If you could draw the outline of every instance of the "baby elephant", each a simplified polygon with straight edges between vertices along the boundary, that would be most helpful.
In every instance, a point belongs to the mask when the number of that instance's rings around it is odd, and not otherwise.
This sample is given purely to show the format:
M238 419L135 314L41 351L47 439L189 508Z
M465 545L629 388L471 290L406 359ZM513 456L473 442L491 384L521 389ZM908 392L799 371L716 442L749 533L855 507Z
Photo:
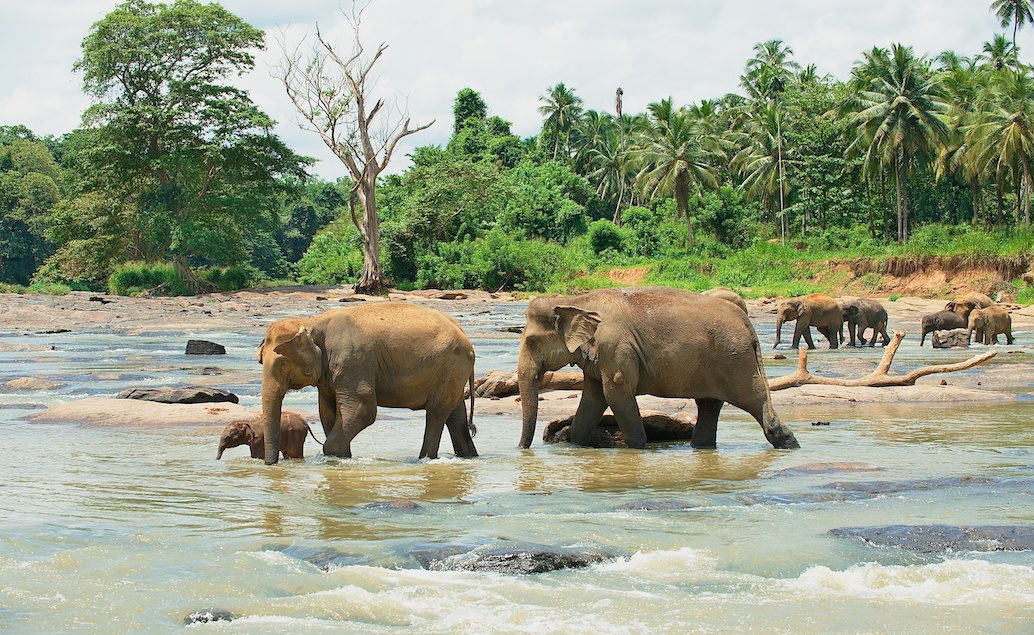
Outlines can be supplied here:
M973 310L969 316L967 339L971 339L975 330L978 340L987 345L998 344L998 334L1004 334L1008 344L1013 344L1014 340L1011 331L1011 318L1007 310L1001 307L992 306L987 308Z
M858 298L843 301L841 305L843 312L844 323L848 325L849 337L849 346L855 347L857 338L857 346L865 346L864 335L865 330L871 328L873 332L868 347L874 347L878 335L882 338L882 345L886 346L890 339L887 333L888 314L886 310L879 302L866 298ZM843 339L841 326L841 342Z
M920 347L925 341L926 335L934 331L949 330L960 328L966 328L967 324L961 315L949 310L943 310L938 312L929 314L923 316L921 322L921 336Z
M217 460L221 458L225 449L237 447L245 444L249 445L251 458L265 458L264 426L261 417L250 420L241 420L228 424L221 434ZM281 417L280 435L281 437L280 448L285 458L304 458L304 445L307 435L312 435L311 429L303 418L295 413L284 412Z

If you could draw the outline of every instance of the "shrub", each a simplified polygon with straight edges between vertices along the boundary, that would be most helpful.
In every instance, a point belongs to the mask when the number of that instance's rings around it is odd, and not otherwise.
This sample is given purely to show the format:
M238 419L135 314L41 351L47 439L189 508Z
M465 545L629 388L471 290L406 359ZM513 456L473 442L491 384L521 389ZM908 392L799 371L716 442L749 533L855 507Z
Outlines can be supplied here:
M544 291L554 280L569 276L572 270L570 259L561 246L535 239L517 240L497 229L476 240L459 243L440 244L433 253L421 257L417 285L423 288L479 288L493 291L503 289L530 291Z
M357 281L362 271L363 258L359 243L359 236L357 231L351 224L335 223L317 234L297 265L299 280L306 284L336 285Z
M192 289L176 274L173 264L166 262L147 263L143 262L127 262L115 267L108 279L108 292L114 295L137 295L144 292L154 292L163 295L189 295Z
M624 251L625 234L621 229L609 221L600 219L590 224L588 230L589 243L593 252L598 255L607 250L612 250L620 253Z

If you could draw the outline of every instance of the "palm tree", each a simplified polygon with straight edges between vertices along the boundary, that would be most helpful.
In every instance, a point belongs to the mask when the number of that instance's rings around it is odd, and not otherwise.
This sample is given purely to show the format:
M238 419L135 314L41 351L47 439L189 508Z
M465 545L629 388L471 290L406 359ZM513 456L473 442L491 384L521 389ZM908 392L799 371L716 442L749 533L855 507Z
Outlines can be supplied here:
M982 53L977 57L990 65L996 70L1000 70L1016 60L1017 56L1015 47L1003 34L996 34L991 40L984 43L982 47Z
M887 56L877 53L869 57L852 72L855 91L844 103L841 110L850 116L850 122L855 128L855 138L847 152L858 152L864 156L863 166L866 174L888 165L894 170L897 198L898 240L904 244L908 239L908 177L910 168L918 161L935 157L950 135L947 125L938 117L948 109L940 98L940 88L935 77L929 70L924 59L916 57L911 47L894 44Z
M1030 197L1033 186L1031 162L1034 158L1034 80L1027 69L1017 70L1009 69L995 77L993 84L984 91L981 111L976 115L974 123L964 128L970 158L978 168L1001 176L1006 171L1012 171L1018 184L1022 181L1023 218L1026 225L1030 225ZM1019 221L1019 197L1017 203L1017 224Z
M776 100L770 100L764 107L752 111L744 126L741 149L732 160L732 166L743 178L740 186L749 198L758 199L779 218L781 234L785 243L786 226L785 213L785 199L789 194L790 189L785 179L786 165L795 163L783 137L782 109Z
M776 39L755 44L753 57L747 60L745 72L741 79L742 84L753 99L771 98L780 93L800 69L800 65L796 62L791 60L793 50L781 40Z
M538 99L542 104L537 111L546 118L543 127L543 133L547 132L553 136L553 146L552 157L555 161L560 150L561 139L563 139L565 151L570 151L570 137L572 129L582 113L582 99L575 94L572 89L567 88L564 83L559 82Z
M991 12L1000 19L1001 26L1005 28L1012 24L1013 28L1012 45L1014 52L1017 48L1016 43L1017 31L1028 23L1034 24L1034 13L1030 0L993 0L991 4Z
M591 161L590 154L593 148L602 143L609 130L616 127L614 119L609 113L592 110L586 110L572 130L572 144L576 170L583 175L591 168Z
M648 119L635 150L635 159L641 167L635 177L636 186L649 196L659 196L674 195L678 213L686 219L688 244L693 245L695 241L688 204L690 191L693 186L700 184L717 187L714 166L723 154L719 140L702 126L698 120L684 110L675 110L670 98L648 105Z
M621 207L624 195L628 172L628 164L626 148L619 130L615 128L609 131L594 145L588 150L588 155L592 169L586 176L590 183L596 183L596 194L604 200L616 197L613 220L616 225L621 225Z
M981 206L981 188L988 180L988 174L974 160L962 128L972 123L978 108L978 101L984 88L988 74L981 71L975 60L959 55L953 51L944 51L937 59L942 69L939 79L947 106L946 119L950 127L949 141L942 148L936 164L938 179L951 174L971 188L972 214L971 223L975 226L979 221L979 213Z

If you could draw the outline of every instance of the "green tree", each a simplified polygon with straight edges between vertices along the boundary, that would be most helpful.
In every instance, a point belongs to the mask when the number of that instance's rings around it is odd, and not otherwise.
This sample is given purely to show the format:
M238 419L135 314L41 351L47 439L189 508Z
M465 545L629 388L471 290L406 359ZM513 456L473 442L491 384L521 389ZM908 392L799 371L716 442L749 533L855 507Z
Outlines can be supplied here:
M565 155L569 156L570 152L571 133L582 114L582 99L578 96L562 82L549 88L546 94L540 96L539 100L542 105L538 108L538 112L545 118L542 133L543 142L551 146L552 159L556 160L562 149Z
M0 281L26 284L32 273L47 254L48 246L44 239L45 217L60 199L59 186L60 170L46 146L39 142L25 129L6 128L0 131L0 225L3 229L0 233Z
M855 127L855 139L849 150L863 153L865 170L870 172L889 165L894 171L897 201L898 241L907 243L909 228L909 170L918 163L936 157L949 135L948 127L940 117L948 108L941 99L939 85L923 59L916 57L911 47L894 43L888 55L876 54L867 58L860 70L857 66L853 74L858 81L857 90L845 102L843 110Z
M1030 0L992 0L990 9L994 15L999 18L1002 27L1006 28L1011 24L1013 28L1012 49L1016 50L1016 39L1018 30L1026 24L1034 24L1034 13Z
M1014 44L1009 41L1003 34L995 34L993 38L982 45L982 53L977 57L995 70L1000 70L1010 65L1015 65L1018 58L1017 52Z
M253 104L246 92L223 82L254 67L253 50L263 47L264 34L218 5L184 0L162 5L132 0L119 5L91 28L82 45L82 57L74 67L83 74L84 88L95 102L84 114L84 123L97 131L89 157L91 190L103 191L108 199L131 201L136 213L150 220L147 224L169 233L147 237L157 248L157 255L170 257L180 276L195 290L209 287L191 271L191 260L201 257L230 264L248 256L243 237L257 226L270 229L275 225L279 176L301 175L303 162L269 131L274 122Z
M453 134L457 134L469 119L480 120L485 120L487 116L487 106L482 97L477 91L468 87L460 90L453 102L453 115L454 119L453 128Z

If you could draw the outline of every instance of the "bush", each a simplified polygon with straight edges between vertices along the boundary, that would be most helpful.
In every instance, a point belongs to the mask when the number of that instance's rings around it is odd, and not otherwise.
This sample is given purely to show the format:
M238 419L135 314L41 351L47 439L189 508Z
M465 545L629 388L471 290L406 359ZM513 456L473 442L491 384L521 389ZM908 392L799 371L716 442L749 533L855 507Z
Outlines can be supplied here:
M593 222L589 225L588 230L589 244L593 252L598 255L607 250L611 250L621 253L624 251L625 233L610 221L601 219Z
M554 280L569 276L572 272L569 258L561 246L538 240L518 240L500 231L493 231L478 240L440 244L434 252L421 257L417 285L422 288L478 288L492 291L504 289L530 291L544 291Z
M128 262L117 266L108 279L108 292L114 295L136 296L145 293L168 296L191 295L195 292L187 282L180 277L172 263L164 262L147 263L143 262ZM229 267L212 267L195 270L195 274L202 280L210 283L224 293L252 286L256 278L256 271L246 266L231 266Z
M335 223L317 234L297 265L299 280L306 284L335 285L356 282L362 273L363 258L359 243L360 238L356 229L351 224Z

